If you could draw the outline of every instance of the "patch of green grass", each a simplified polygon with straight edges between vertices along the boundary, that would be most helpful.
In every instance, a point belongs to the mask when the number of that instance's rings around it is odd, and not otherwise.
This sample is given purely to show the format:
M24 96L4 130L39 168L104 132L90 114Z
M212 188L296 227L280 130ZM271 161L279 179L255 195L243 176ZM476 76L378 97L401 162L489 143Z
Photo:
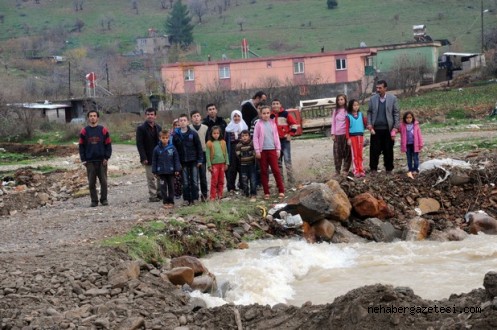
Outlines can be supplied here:
M158 242L157 236L161 234L161 231L165 228L165 224L159 221L155 221L142 226L137 226L133 228L127 233L123 235L110 238L101 243L105 246L116 247L121 248L127 252L132 257L136 259L151 260L161 260L163 252L161 246Z
M467 139L462 139L457 141L453 141L434 144L431 148L437 150L442 150L448 153L457 153L473 151L479 149L489 149L487 150L497 149L497 138L489 139L465 138Z
M103 245L122 249L134 258L142 259L148 261L155 260L160 262L167 257L176 257L186 254L198 256L203 256L210 252L226 248L236 248L236 241L232 232L234 227L238 227L241 221L246 221L250 213L254 217L258 217L256 205L242 200L236 200L219 203L206 203L178 209L176 214L165 221L154 221L134 227L126 234L110 238L104 241ZM241 238L248 241L264 237L265 231L254 228ZM214 230L201 225L191 217L202 218L202 223L206 221L217 224ZM178 217L191 218L188 220L182 220Z
M466 119L468 115L466 113L464 110L465 109L452 109L446 114L446 118L453 119Z
M0 152L0 165L24 164L28 164L36 158L28 154L17 153L5 152Z
M193 206L178 209L177 212L180 216L187 216L191 214L197 214L209 222L212 222L221 227L239 223L240 219L246 219L248 214L252 214L256 212L256 205L253 203L247 203L247 200L243 199L235 199L233 200L228 200L217 203L200 203Z
M433 91L421 94L417 96L403 98L400 100L401 110L404 111L410 110L421 111L428 113L448 113L452 111L459 111L463 110L467 115L467 117L472 117L473 110L477 109L480 112L487 114L489 110L493 108L495 104L495 95L497 95L497 83L493 83L480 86L468 87L461 89L452 89L441 91Z

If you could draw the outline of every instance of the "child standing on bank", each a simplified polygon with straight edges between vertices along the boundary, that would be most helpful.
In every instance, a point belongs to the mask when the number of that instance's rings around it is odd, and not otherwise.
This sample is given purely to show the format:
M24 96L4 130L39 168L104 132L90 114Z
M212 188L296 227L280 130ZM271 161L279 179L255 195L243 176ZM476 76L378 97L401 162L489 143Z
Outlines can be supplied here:
M367 118L359 111L360 105L357 100L353 99L348 103L348 113L346 123L346 131L347 143L350 147L353 167L353 173L356 178L363 177L366 175L363 166L363 157L364 131L367 124Z
M168 130L164 130L159 133L160 142L153 150L152 165L152 173L159 177L161 194L163 201L163 207L169 209L174 207L174 180L181 170L181 167L178 153L174 145L169 144L170 135Z
M180 175L175 176L174 183L174 191L175 199L180 199L182 196L182 174L180 171ZM171 131L174 132L176 128L179 128L179 118L178 120L177 118L173 120L172 127ZM170 137L169 144L173 145L173 139L171 138Z
M336 109L332 112L331 127L331 137L333 141L333 154L336 176L339 176L343 169L343 175L347 176L351 165L351 154L349 146L347 144L346 130L347 104L347 97L343 93L336 96Z
M257 191L256 182L255 152L253 143L250 137L250 133L248 130L244 130L241 132L240 141L236 147L236 154L240 164L241 172L241 187L246 197L250 197L250 201L255 203Z
M276 123L270 119L271 107L266 105L261 108L260 120L255 124L253 142L256 154L256 158L260 160L261 174L261 181L264 193L264 199L267 200L270 198L268 170L270 166L279 192L279 198L282 199L285 197L284 192L284 186L278 164L278 160L281 152L281 147Z
M229 164L229 160L226 143L224 139L222 139L220 126L213 126L210 131L209 141L206 144L206 158L207 168L211 174L210 200L213 201L217 198L222 199L223 195L225 171L228 169Z
M183 182L183 206L193 205L199 200L199 184L198 180L199 176L199 169L203 162L203 153L201 143L197 132L189 127L189 122L187 114L181 114L179 117L179 128L176 128L172 137L174 145L178 151L182 168Z
M242 113L238 110L234 110L231 114L231 119L225 130L225 139L227 146L230 166L227 172L227 189L229 193L234 193L236 190L236 184L237 174L240 180L239 172L240 174L240 165L237 158L236 153L236 146L240 141L240 135L242 131L248 129L247 125L242 118Z
M408 111L404 113L402 121L400 125L400 129L399 133L401 134L400 147L402 152L406 153L407 159L408 171L407 176L412 178L419 173L419 153L423 147L424 144L418 120L417 122L413 113L414 112Z

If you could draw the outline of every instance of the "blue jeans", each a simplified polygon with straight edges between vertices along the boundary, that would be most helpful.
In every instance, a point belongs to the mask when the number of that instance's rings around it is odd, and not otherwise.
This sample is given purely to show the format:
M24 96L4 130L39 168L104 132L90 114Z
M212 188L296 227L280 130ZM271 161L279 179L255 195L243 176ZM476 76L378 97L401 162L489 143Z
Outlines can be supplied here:
M242 165L240 166L241 170L241 187L246 197L247 196L254 196L257 194L256 179L256 173L255 162L254 164Z
M182 168L183 188L183 200L191 203L192 202L199 199L199 173L197 165L197 162L193 161L195 162L190 162L182 164L183 170Z
M409 172L419 172L419 154L418 152L414 152L414 146L413 144L409 144L406 146L407 148L406 154L407 158L407 163Z
M291 153L291 145L290 141L285 138L284 139L280 139L281 149L281 154L279 160L278 158L278 163L282 177L283 177L283 162L284 162L286 170L286 179L287 183L292 183L294 182L292 166Z

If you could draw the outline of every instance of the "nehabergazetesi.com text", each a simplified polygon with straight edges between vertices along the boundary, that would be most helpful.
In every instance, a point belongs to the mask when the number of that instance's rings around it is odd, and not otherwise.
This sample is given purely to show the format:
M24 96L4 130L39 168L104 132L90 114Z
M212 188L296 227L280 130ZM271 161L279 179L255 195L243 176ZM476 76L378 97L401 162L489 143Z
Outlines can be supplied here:
M368 306L368 313L373 314L408 314L412 315L419 314L423 314L442 313L446 314L453 313L451 314L472 313L481 313L482 309L479 307L466 307L446 306L406 306L380 305L378 306Z

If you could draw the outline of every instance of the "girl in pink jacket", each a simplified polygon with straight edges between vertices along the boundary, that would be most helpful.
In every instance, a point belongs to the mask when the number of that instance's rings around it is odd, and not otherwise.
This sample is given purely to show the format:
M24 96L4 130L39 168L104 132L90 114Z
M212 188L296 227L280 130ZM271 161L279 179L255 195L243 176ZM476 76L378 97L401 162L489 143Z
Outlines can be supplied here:
M260 118L254 126L253 142L256 155L256 158L260 160L261 174L261 182L264 192L264 199L268 200L270 198L268 169L270 166L274 176L279 193L279 198L282 199L285 197L284 192L284 187L282 178L278 163L281 151L281 146L276 123L270 118L271 110L270 106L262 106Z
M405 152L407 157L408 172L407 176L411 178L415 175L419 173L419 153L423 146L423 139L418 121L415 120L415 115L410 111L405 112L402 121L400 125L400 131L401 137L400 144L401 152Z

